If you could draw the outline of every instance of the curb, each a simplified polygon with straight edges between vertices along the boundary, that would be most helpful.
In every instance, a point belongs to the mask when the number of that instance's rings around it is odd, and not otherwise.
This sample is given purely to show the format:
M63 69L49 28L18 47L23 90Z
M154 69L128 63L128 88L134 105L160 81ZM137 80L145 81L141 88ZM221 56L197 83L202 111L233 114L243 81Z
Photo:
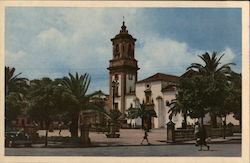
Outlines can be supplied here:
M142 145L138 144L121 144L111 145L107 144L101 145L96 144L88 145L70 144L51 145L46 146L48 147L43 146L41 147L32 147L35 148L85 148L102 147L131 147L135 146L133 147L143 146L141 147L150 146L160 146L177 145L195 145L195 143L193 142L177 142L173 143L157 144L152 144L148 145L146 144ZM240 140L237 142L230 142L230 140L226 140L228 141L222 141L210 142L206 144L241 144L241 140Z

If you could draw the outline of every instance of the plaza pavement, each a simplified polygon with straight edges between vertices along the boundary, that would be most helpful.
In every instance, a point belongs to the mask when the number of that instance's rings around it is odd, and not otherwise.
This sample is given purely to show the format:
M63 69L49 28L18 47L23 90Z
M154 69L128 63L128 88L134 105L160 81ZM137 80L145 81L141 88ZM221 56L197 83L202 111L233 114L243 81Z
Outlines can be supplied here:
M90 136L92 144L90 147L84 146L80 146L76 144L60 143L49 141L49 145L45 149L44 144L32 144L32 148L21 147L23 148L5 148L5 156L112 156L119 157L123 156L127 157L134 156L151 156L169 156L173 157L178 156L198 157L202 156L209 157L207 156L218 157L240 157L242 152L241 151L241 135L237 135L232 137L212 139L211 142L210 150L198 151L199 147L194 146L195 141L189 141L174 143L166 143L166 129L154 129L149 132L148 137L151 145L144 145L140 145L142 139L144 135L143 131L139 129L120 129L121 138L106 138L106 135L102 133L90 132ZM53 132L49 132L49 136L59 136L59 130L54 130ZM61 136L70 136L69 130L64 130L61 132ZM38 132L40 136L44 136L46 131L42 130ZM237 140L236 142L232 143L231 139L232 140Z
M90 132L91 145L94 146L133 146L140 145L144 135L144 131L140 129L121 129L119 133L120 134L120 138L107 138L105 134L104 133ZM166 129L152 129L148 134L148 139L151 145L155 145L178 144L194 144L195 142L194 140L175 143L166 143L166 139L167 135ZM211 139L212 140L208 143L228 143L232 141L230 140L237 140L238 143L240 143L241 138L240 134L229 137L226 137L226 139L221 138ZM53 132L49 132L48 136L59 136L59 130L54 130ZM62 130L61 132L61 136L70 136L70 134L69 130ZM38 130L39 136L43 136L45 135L45 131L43 130ZM51 144L49 145L54 146L63 147L63 145L61 144ZM144 142L145 146L147 144L145 140Z

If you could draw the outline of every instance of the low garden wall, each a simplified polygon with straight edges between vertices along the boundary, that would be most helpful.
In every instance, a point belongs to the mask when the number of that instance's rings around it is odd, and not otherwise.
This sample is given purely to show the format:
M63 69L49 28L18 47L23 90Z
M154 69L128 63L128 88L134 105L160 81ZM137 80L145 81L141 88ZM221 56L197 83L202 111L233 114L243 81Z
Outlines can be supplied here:
M182 141L193 140L194 138L194 129L176 129L174 132L175 141Z
M174 132L174 140L175 142L182 141L194 140L195 138L194 133L194 129L175 129ZM206 127L207 137L215 138L222 137L223 137L223 132L224 134L223 128L214 128ZM228 136L232 136L233 134L233 128L225 128L225 135Z

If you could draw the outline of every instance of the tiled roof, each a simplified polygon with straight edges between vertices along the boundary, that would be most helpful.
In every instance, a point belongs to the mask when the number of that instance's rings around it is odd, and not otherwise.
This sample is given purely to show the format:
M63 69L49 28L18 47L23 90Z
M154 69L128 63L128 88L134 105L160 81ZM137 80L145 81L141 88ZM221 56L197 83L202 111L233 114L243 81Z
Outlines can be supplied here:
M166 87L162 89L162 92L172 91L176 91L176 85L170 85L166 86Z
M145 79L139 81L136 83L144 83L158 81L169 81L174 82L179 80L179 77L177 76L171 75L160 73L156 73L156 74Z
M96 95L101 95L108 96L108 95L104 93L100 90L98 91L96 91L93 93L86 96L92 97Z

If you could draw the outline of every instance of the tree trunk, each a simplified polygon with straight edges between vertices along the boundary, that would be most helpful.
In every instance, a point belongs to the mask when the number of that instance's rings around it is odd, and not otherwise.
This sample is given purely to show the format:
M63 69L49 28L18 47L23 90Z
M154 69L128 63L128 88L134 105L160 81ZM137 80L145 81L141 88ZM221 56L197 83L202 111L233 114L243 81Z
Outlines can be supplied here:
M203 115L201 118L201 126L203 126Z
M45 142L45 147L49 146L48 145L48 133L50 122L48 121L46 121L46 129Z
M141 126L143 130L144 128L144 119L145 118L141 117L142 122L142 126Z
M78 121L79 117L78 114L76 114L72 116L70 127L71 137L78 137Z
M147 129L150 130L152 129L152 118L151 117L147 117L147 122L148 126L147 124Z
M224 115L223 128L223 139L227 138L226 137L226 115Z
M184 119L184 124L183 128L186 129L187 127L187 113L186 113L183 115Z
M212 113L210 114L211 118L211 126L212 128L216 128L217 126L217 119L216 115L215 115Z

